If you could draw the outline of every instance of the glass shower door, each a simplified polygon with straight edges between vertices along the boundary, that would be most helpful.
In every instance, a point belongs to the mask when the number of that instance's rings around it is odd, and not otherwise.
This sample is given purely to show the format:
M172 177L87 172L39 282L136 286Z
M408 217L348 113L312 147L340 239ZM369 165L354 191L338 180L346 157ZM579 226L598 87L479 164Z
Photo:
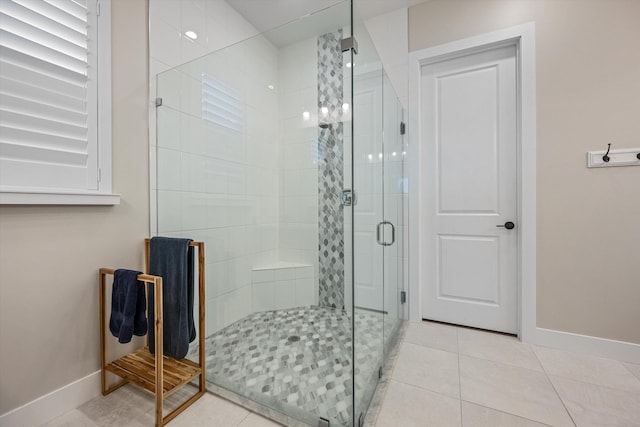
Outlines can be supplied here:
M403 270L403 249L404 232L403 199L406 188L404 165L405 150L404 145L404 137L403 108L397 96L389 78L385 72L383 79L383 164L383 211L384 225L382 234L383 248L384 306L384 343L385 357L389 352L403 317L401 294L404 279Z
M354 421L356 426L368 408L380 378L384 374L384 364L396 337L403 315L400 291L403 285L402 251L403 197L406 185L404 178L404 154L402 129L403 109L367 30L355 10L353 17L353 34L359 47L351 68L353 77L353 186L356 196L356 202L353 208L353 314L355 383L354 394Z
M351 70L353 77L353 186L356 196L356 202L353 208L353 319L354 344L354 421L356 426L367 410L378 382L384 358L383 332L384 314L384 246L383 201L383 68L372 41L363 23L354 12L353 34L358 46L357 53L353 58Z

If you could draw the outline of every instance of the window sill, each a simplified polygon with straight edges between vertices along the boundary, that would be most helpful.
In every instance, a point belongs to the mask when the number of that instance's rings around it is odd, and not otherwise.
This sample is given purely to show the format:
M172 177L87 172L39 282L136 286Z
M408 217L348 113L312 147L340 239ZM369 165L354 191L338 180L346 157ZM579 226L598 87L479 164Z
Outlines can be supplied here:
M53 193L21 192L0 191L0 205L104 205L120 205L120 194L89 193Z

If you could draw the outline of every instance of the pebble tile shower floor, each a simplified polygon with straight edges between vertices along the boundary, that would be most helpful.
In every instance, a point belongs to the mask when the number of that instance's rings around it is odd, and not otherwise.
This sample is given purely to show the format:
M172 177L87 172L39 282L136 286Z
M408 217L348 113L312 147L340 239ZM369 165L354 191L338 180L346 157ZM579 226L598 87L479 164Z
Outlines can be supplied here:
M351 425L352 400L352 360L351 316L341 310L312 306L299 308L259 312L248 316L207 337L206 342L206 352L207 380L241 395L286 413L290 413L293 408L331 420L331 424ZM360 393L365 387L372 387L371 373L376 372L381 359L381 339L383 332L382 316L378 313L361 310L356 310L354 322L356 330L356 393ZM190 357L195 358L196 354L191 353Z

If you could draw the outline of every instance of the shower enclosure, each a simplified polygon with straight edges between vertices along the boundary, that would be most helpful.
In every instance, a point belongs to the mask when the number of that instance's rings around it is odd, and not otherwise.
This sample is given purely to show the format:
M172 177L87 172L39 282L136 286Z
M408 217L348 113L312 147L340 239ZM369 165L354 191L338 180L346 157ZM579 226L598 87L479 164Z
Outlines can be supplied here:
M345 1L157 75L156 201L158 235L188 237L206 242L206 356L208 389L289 425L360 425L384 369L385 360L398 335L406 310L403 295L404 196L406 192L403 111L364 25L353 12L351 1Z

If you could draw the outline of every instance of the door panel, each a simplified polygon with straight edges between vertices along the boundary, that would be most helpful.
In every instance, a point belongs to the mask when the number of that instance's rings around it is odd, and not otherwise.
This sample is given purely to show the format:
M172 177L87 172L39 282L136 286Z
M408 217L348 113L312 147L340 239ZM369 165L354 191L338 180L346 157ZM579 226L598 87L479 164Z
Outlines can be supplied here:
M474 212L497 213L498 187L497 130L499 126L496 108L498 101L497 66L487 68L464 70L452 75L436 76L437 91L436 98L439 103L436 113L438 134L437 139L438 162L437 169L439 171L438 208L439 213L469 213Z
M512 231L498 225L517 220L516 166L517 126L516 117L516 74L515 47L507 46L422 66L421 119L425 137L425 156L420 160L429 180L422 207L428 227L422 239L425 257L423 261L429 280L423 285L422 314L424 318L512 333L517 332L517 226Z
M438 298L469 303L499 304L499 295L500 281L498 269L499 249L499 240L494 237L486 237L455 235L450 236L444 235L439 235L438 256L439 260L438 277ZM476 277L482 277L487 280L478 281ZM461 264L465 268L460 268Z

